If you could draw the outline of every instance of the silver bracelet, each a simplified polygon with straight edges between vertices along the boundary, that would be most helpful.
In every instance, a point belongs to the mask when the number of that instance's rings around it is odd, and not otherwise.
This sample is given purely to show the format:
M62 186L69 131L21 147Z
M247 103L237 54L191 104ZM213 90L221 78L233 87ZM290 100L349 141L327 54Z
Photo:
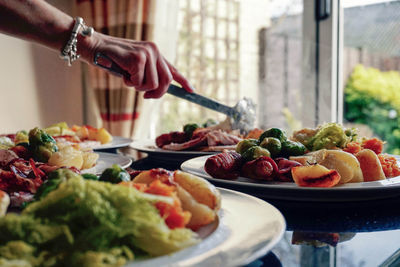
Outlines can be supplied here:
M75 17L75 22L70 38L67 43L62 50L61 53L60 57L68 62L68 66L71 66L71 63L78 59L81 56L77 54L77 37L79 33L83 36L87 36L89 37L93 34L94 30L93 28L86 25L81 17Z

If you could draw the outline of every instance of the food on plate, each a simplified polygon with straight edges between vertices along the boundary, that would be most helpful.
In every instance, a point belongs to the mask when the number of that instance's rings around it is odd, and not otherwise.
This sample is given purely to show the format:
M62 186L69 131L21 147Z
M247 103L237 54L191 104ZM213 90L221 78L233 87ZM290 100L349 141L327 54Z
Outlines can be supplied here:
M142 172L133 179L132 183L140 183L150 185L156 181L159 181L173 187L178 197L181 201L183 210L191 213L191 216L187 226L192 229L197 229L214 221L217 217L217 213L220 208L221 197L217 189L207 181L194 175L179 171L171 172L161 169L155 169Z
M73 146L65 144L57 144L53 137L41 129L35 128L26 133L27 139L19 138L14 140L24 140L22 142L15 144L7 149L0 149L0 190L5 190L10 196L12 207L20 207L23 203L32 201L33 195L37 192L39 187L48 179L48 174L53 171L60 168L69 168L79 173L80 170L88 169L94 166L97 162L99 155L91 151L83 151ZM23 132L20 136L26 135Z
M359 138L356 129L347 129L337 123L328 123L313 129L306 128L295 132L288 138L284 130L277 128L271 128L260 134L259 139L244 139L236 145L236 153L223 153L207 158L204 167L205 171L214 178L225 179L237 179L239 176L259 181L272 182L270 181L294 182L300 186L309 186L330 187L350 183L367 182L386 179L400 175L400 167L396 159L392 156L382 153L384 142L376 138Z
M222 179L235 179L239 177L242 164L243 160L242 156L238 153L234 152L224 152L211 157L207 159L204 167L206 172L210 174L211 176Z
M278 167L276 163L273 159L268 156L262 156L264 157L259 157L251 161L246 162L242 167L241 169L241 173L246 177L258 180L265 180L263 181L273 180L273 176L274 172L277 173L278 169Z
M269 137L273 137L276 138L282 143L286 141L287 141L287 134L283 129L277 128L269 128L269 129L265 131L260 135L259 140L260 144L265 138Z
M42 162L47 162L52 155L53 153L58 151L58 146L57 148L56 142L51 136L42 130L37 127L29 131L29 150L31 151L33 156L35 160Z
M280 140L274 137L266 137L260 142L260 146L263 148L267 149L272 157L277 157L280 153L282 149L282 144Z
M83 150L89 150L100 145L105 144L111 143L113 139L112 135L104 128L95 128L91 126L87 125L82 126L74 125L70 128L66 122L61 122L42 129L34 128L40 130L40 134L36 137L39 138L41 134L43 137L43 132L51 137L56 141L57 145L60 145L61 143L69 145L78 145L79 143L79 148ZM17 132L16 134L12 134L4 135L0 136L0 148L7 148L20 144L29 143L29 138L31 138L27 131L22 130Z
M254 146L257 146L259 142L258 143L258 139L244 139L237 144L235 149L236 151L237 152L241 154L245 152L248 149Z
M70 128L66 122L61 122L52 125L44 129L47 133L51 135L57 139L74 143L83 143L86 141L96 141L100 144L106 144L112 142L112 135L104 128L97 128L87 125L82 126L74 125Z
M9 213L5 216L0 218L0 265L13 265L17 261L24 266L104 266L122 266L130 260L157 256L169 254L200 242L198 235L183 223L178 225L174 220L178 218L187 218L191 216L189 212L183 211L180 200L170 185L156 181L148 186L141 184L130 186L123 184L113 184L106 182L87 180L79 175L64 171L59 178L66 180L38 200L30 204L19 214Z
M250 130L246 136L245 135L245 139L259 139L259 138L264 131L264 130L257 128L253 128L255 129Z
M0 149L6 149L10 148L14 146L14 143L9 137L5 136L0 136Z
M175 131L158 136L155 141L158 148L175 151L187 150L204 151L212 151L235 150L236 144L242 140L242 136L237 132L225 128L223 124L209 126L209 124L206 124L201 127L195 123L192 123L184 125L183 131ZM208 125L208 127L204 126Z
M400 167L398 163L396 158L387 154L382 154L384 153L378 154L378 156L379 159L385 175L387 178L390 177L395 177L400 175Z
M122 168L118 165L117 164L113 164L112 167L105 169L102 173L99 179L100 181L104 181L116 184L122 182L130 181L131 179L131 177L127 171Z
M293 179L296 184L300 186L313 187L332 187L338 184L341 178L340 174L335 170L331 170L319 164L313 164L315 165L301 166L296 166L291 169Z
M287 135L285 131L281 129L277 128L271 128L261 133L258 139L249 138L241 141L236 145L236 152L240 153L245 161L251 161L263 156L275 158L282 157L287 157L293 155L300 155L305 154L306 150L305 146L301 143L297 142L287 139Z
M359 160L353 155L349 153L345 152L341 150L332 150L322 149L312 152L308 153L302 156L289 157L290 160L298 161L303 165L319 164L328 168L337 170L341 176L340 184L351 182L363 182L364 180L362 171Z
M81 170L92 168L97 162L99 155L95 153L90 149L82 149L79 144L67 142L59 142L51 135L44 130L36 127L27 133L22 131L13 136L12 146L8 147L8 148L18 153L21 158L27 159L32 158L36 161L49 164L55 166L64 167L74 167ZM64 129L60 125L55 128Z
M253 146L249 148L243 153L242 152L242 156L245 161L249 161L254 160L260 157L267 156L265 157L270 157L271 155L271 154L268 149L266 149L260 146Z
M310 151L314 151L319 150L324 148L328 149L341 148L345 148L348 143L355 140L357 136L355 129L346 129L340 125L336 123L327 123L319 126L315 129L309 129L307 128L294 132L291 138L293 141L297 141L303 144Z
M371 181L382 180L386 179L385 173L384 173L378 157L376 153L373 151L369 149L363 149L355 155L360 164L364 179L365 182Z

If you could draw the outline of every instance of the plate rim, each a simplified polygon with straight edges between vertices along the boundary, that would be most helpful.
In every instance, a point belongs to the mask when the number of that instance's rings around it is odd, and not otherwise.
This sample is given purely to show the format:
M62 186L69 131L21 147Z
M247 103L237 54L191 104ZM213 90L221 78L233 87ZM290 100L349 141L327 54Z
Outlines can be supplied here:
M182 170L199 176L206 179L211 182L215 182L220 186L228 185L234 187L235 190L246 189L255 189L259 190L263 189L268 190L282 191L300 193L304 194L308 192L318 194L322 194L324 193L335 194L357 192L372 192L383 191L388 192L389 190L398 191L400 196L400 176L378 181L355 183L349 183L329 188L311 187L298 187L295 183L283 182L276 182L270 183L264 182L262 183L220 179L214 178L204 171L204 165L205 161L209 156L201 156L184 161L180 167ZM305 199L298 197L293 197L293 195L287 197L283 196L279 199L295 199L307 201L313 200L313 197ZM203 162L201 169L196 169L190 165L194 162ZM367 198L354 197L354 200L364 200ZM382 198L382 197L371 196L369 199ZM319 201L324 197L319 197L313 201ZM334 199L333 195L326 199ZM267 193L264 197L269 197ZM347 202L349 199L345 199ZM389 198L390 196L384 197ZM274 198L278 197L270 197Z
M213 155L221 152L209 151L181 151L165 150L158 148L148 148L143 146L149 145L156 146L154 140L152 139L143 139L141 140L133 140L129 145L129 147L136 150L140 152L152 154L165 155L169 154L179 156L194 156Z
M99 155L99 157L98 161L103 157L110 157L110 156L114 158L122 158L126 160L126 162L124 165L120 165L121 167L121 168L125 169L129 167L132 164L133 160L129 157L124 155L106 152L97 152L97 151L93 153L95 153ZM96 168L95 170L97 163L94 167L87 169L81 170L81 173L91 173L98 174L102 172L96 171ZM108 167L111 167L111 163L110 166ZM103 158L102 160L104 160Z
M113 137L113 141L111 141L111 143L99 145L92 148L94 150L99 151L108 149L121 148L129 146L133 141L133 139L131 138L120 136L111 136ZM113 144L112 144L114 140L121 140L122 142L123 143Z

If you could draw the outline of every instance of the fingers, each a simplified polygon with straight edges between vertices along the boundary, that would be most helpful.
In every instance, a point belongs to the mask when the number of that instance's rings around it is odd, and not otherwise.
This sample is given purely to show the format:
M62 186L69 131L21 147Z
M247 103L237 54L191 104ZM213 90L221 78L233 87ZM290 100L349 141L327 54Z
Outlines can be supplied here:
M169 86L173 79L179 83L187 92L193 92L194 88L190 84L186 78L178 72L176 68L167 61L160 53L156 45L150 42L138 42L115 38L109 38L106 47L99 47L99 50L105 53L112 61L129 74L124 76L124 81L127 86L131 86L140 91L145 91L144 98L159 98L167 92Z
M158 83L158 88L154 90L150 91L148 91L144 94L144 98L159 98L164 95L167 91L169 86L172 81L172 75L166 63L163 59L164 58L160 58L157 63L157 68L159 80Z
M165 61L167 64L174 80L180 84L185 90L191 93L195 91L195 90L188 80L181 74L178 71L175 67L166 60Z
M146 56L146 61L144 69L145 75L141 85L136 86L136 89L142 91L156 90L159 86L159 75L157 71L157 55L158 51L143 49L142 53Z

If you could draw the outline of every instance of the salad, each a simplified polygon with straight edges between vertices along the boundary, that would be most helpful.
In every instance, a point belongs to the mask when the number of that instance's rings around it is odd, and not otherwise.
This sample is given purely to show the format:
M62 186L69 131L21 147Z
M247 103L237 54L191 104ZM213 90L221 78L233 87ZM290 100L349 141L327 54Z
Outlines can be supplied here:
M48 181L42 185L35 197L35 201L27 206L20 214L9 213L0 218L0 266L121 266L134 259L143 259L172 253L201 241L194 230L215 220L220 206L220 197L218 191L204 179L180 171L170 172L159 168L142 172L133 172L129 175L117 166L114 166L101 175L100 181L93 175L79 175L67 169L59 169L51 174Z

